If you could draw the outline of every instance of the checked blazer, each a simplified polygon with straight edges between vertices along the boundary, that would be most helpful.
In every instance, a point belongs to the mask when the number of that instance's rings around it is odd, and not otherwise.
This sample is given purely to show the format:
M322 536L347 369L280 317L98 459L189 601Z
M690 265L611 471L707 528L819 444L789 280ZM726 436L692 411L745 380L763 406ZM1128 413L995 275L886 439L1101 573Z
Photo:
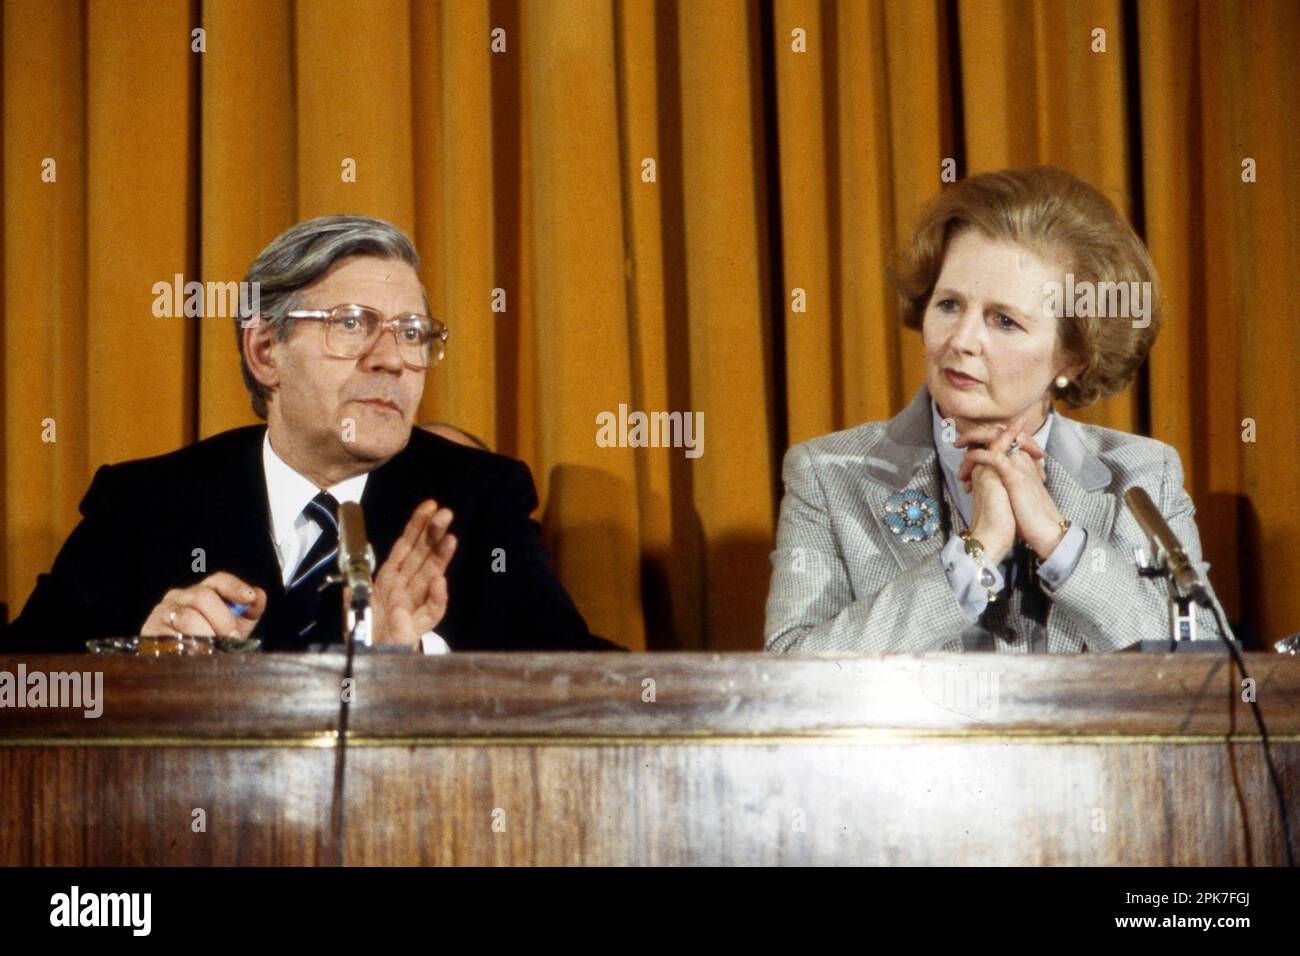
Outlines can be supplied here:
M784 489L766 613L765 644L767 651L883 653L978 650L1026 653L1122 650L1144 639L1163 639L1169 632L1165 582L1137 576L1134 549L1149 548L1146 536L1122 499L1123 492L1133 485L1144 487L1203 574L1208 574L1178 454L1172 447L1154 440L1056 416L1045 451L1046 486L1062 515L1087 532L1086 545L1074 570L1053 593L1027 571L973 624L961 609L939 559L952 523L922 541L904 541L884 523L886 501L896 492L915 488L957 514L943 480L934 443L929 392L923 386L908 406L894 418L826 435L792 447L783 460ZM1197 639L1218 640L1218 628L1209 609L1197 608Z

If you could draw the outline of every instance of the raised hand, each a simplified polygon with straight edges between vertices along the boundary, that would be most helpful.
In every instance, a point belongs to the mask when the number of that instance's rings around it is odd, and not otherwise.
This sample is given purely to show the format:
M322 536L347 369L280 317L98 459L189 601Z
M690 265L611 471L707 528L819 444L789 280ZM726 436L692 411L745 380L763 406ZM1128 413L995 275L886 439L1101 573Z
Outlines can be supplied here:
M375 643L417 647L422 634L435 628L445 615L449 598L445 572L457 546L457 538L448 531L454 514L431 499L423 502L415 509L402 535L395 544L376 576L373 606L373 639Z

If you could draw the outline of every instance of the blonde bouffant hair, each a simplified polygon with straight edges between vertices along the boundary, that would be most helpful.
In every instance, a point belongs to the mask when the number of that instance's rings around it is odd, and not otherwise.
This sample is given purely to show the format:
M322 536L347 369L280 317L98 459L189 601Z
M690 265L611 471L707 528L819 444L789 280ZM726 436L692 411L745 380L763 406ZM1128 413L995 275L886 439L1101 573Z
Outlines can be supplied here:
M1126 317L1059 315L1058 347L1069 360L1082 366L1063 389L1052 386L1053 394L1071 407L1083 407L1122 391L1130 383L1154 342L1161 320L1159 283L1147 248L1114 205L1092 186L1067 171L1053 167L1030 167L973 175L945 189L926 207L907 247L901 250L889 277L898 291L904 326L919 331L950 240L960 231L973 228L990 239L1015 242L1074 276L1075 284L1149 282L1150 325L1138 329Z

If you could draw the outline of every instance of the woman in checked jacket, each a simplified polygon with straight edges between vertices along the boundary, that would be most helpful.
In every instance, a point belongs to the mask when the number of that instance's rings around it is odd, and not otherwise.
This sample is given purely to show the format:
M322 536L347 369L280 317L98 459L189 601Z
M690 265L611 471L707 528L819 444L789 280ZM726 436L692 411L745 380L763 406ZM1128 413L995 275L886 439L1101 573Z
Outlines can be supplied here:
M765 642L768 651L901 652L979 650L1030 652L1116 651L1169 633L1165 582L1136 575L1133 550L1149 543L1121 497L1133 485L1145 489L1204 576L1199 539L1177 451L1159 441L1063 418L1052 408L1056 399L1079 408L1121 391L1132 379L1155 339L1160 323L1158 284L1148 251L1114 206L1092 187L1062 169L1030 167L974 176L942 192L926 210L892 278L899 290L905 325L923 334L926 383L897 417L820 437L790 448L784 460L784 488L766 615ZM1220 639L1213 613L1198 607L1196 638Z

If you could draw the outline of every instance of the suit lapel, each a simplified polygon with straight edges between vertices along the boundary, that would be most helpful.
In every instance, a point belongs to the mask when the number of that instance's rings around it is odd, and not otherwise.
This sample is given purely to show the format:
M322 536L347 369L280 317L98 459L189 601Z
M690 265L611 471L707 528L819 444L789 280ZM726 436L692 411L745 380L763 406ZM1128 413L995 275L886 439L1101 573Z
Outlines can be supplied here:
M1069 419L1057 417L1047 444L1047 488L1060 513L1087 533L1088 543L1108 540L1115 518L1116 498L1107 492L1112 480L1111 470L1088 449L1081 425ZM1048 653L1079 652L1086 643L1086 635L1069 619L1054 614L1054 603L1049 602L1047 627ZM1090 560L1086 550L1078 560Z
M407 447L381 466L370 473L361 500L368 538L375 553L377 566L383 562L402 533L421 497L419 488L412 482L411 452L409 442Z
M886 506L892 496L905 490L917 490L937 506L944 500L933 437L929 393L923 386L905 409L887 424L884 439L866 456L865 471L873 481L866 495L873 518L896 561L904 568L913 566L928 554L937 554L945 543L939 531L922 540L904 541L885 520Z
M270 510L262 458L262 445L265 428L250 429L248 439L217 474L197 477L207 489L198 506L198 524L207 540L207 571L224 570L267 591L268 605L252 634L265 642L268 634L281 633L287 608L282 576L271 533Z
M1109 535L1114 518L1115 496L1105 493L1113 478L1109 468L1088 450L1079 423L1059 416L1053 427L1046 450L1048 455L1046 487L1062 515L1088 532L1091 540L1105 540Z

